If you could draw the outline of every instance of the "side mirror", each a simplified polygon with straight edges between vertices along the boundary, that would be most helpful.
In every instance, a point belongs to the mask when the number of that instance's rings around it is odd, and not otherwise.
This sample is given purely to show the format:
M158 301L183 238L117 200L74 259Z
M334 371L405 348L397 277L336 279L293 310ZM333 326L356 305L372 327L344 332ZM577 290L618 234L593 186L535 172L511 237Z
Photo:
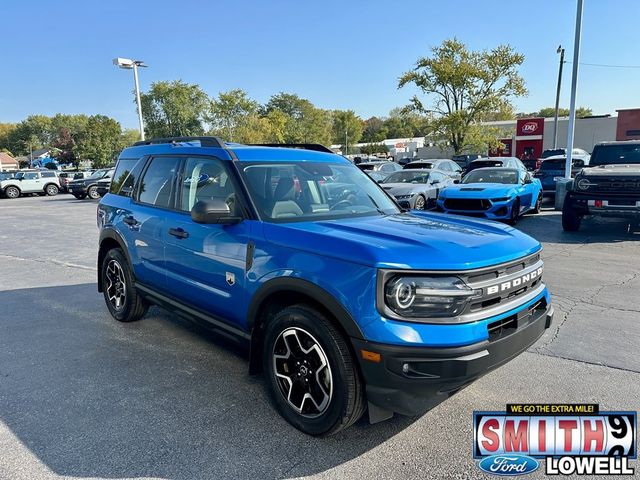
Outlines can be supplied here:
M525 177L524 182L524 184L529 184L533 183L532 179L529 177Z
M453 182L455 184L460 184L460 180L456 179L454 179Z
M441 180L435 179L430 182L433 184L437 184L441 182L439 181Z
M230 209L226 202L220 199L213 199L197 201L191 210L191 217L194 222L202 224L236 224L242 221L241 217L232 216Z

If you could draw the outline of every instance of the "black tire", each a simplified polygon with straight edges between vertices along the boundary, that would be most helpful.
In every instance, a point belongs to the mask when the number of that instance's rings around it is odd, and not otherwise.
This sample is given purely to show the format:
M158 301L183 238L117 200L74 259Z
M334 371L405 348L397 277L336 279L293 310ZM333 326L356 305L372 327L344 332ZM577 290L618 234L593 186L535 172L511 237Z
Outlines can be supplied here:
M263 364L270 393L277 410L290 424L309 435L320 436L332 435L356 422L364 413L366 405L364 387L358 367L343 336L324 315L307 305L299 304L281 310L266 326L263 353ZM302 401L296 402L304 391L314 394L310 401L302 395ZM287 372L289 380L276 376L276 371ZM292 405L299 402L299 410ZM305 347L296 349L296 345ZM320 348L315 350L314 344Z
M18 198L20 195L20 191L17 187L13 186L8 186L4 191L5 196L12 199L14 198Z
M542 192L540 192L536 201L536 203L532 213L535 214L536 214L540 213L541 209L541 206L543 198Z
M416 197L415 205L414 203L414 209L423 211L427 209L427 201L424 196L424 195L421 194Z
M113 318L121 322L131 322L140 319L147 311L148 305L138 293L134 285L133 277L128 263L121 249L115 248L108 251L101 266L101 274L103 290L103 295L108 309ZM120 301L115 300L114 297L120 297Z
M86 194L73 194L76 199L81 200L85 199L86 198Z
M519 198L516 198L516 199L513 204L511 212L511 215L508 221L509 224L513 226L516 225L519 217L520 203Z
M574 209L570 200L570 197L567 195L563 204L562 217L562 226L564 231L571 232L575 232L579 230L583 216L577 214Z
M53 184L49 184L45 186L44 190L47 196L54 196L58 194L59 193L59 189L57 185Z
M95 200L100 198L100 196L97 190L97 185L96 187L95 185L88 188L87 194L89 198Z

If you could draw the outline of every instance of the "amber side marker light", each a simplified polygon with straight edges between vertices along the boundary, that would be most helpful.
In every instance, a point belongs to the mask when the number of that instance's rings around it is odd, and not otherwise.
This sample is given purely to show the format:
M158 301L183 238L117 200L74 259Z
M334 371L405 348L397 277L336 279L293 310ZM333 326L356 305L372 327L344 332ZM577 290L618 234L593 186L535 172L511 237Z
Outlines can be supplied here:
M376 352L369 351L362 349L361 350L361 355L363 359L364 360L373 362L378 363L381 361L381 354Z

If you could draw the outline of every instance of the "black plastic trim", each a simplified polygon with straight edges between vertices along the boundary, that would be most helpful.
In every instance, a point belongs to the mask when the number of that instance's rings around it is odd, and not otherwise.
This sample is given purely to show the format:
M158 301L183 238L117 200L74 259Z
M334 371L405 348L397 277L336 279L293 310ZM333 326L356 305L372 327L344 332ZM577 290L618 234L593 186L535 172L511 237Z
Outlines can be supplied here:
M185 142L200 141L201 147L205 147L226 148L224 141L217 137L211 136L183 136L181 137L160 137L136 142L132 145L137 146L161 144L175 144Z

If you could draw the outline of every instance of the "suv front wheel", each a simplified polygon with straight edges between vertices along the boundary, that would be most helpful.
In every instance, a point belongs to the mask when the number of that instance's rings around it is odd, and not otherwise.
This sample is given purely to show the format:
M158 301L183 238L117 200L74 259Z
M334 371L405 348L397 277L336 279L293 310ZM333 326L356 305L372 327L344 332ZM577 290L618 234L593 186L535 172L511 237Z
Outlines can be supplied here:
M140 319L146 312L148 308L147 304L139 295L134 285L133 278L129 265L124 255L120 249L115 248L108 251L102 264L101 270L103 293L105 301L111 315L117 320L123 322L131 322Z
M300 430L310 435L325 436L336 433L357 421L365 410L364 390L359 370L343 336L323 314L308 306L300 304L282 309L266 326L263 354L263 362L271 395L279 412L287 421Z
M567 195L564 202L562 212L562 222L563 230L569 232L575 232L579 230L582 220L582 216L577 214L572 204L570 197Z

